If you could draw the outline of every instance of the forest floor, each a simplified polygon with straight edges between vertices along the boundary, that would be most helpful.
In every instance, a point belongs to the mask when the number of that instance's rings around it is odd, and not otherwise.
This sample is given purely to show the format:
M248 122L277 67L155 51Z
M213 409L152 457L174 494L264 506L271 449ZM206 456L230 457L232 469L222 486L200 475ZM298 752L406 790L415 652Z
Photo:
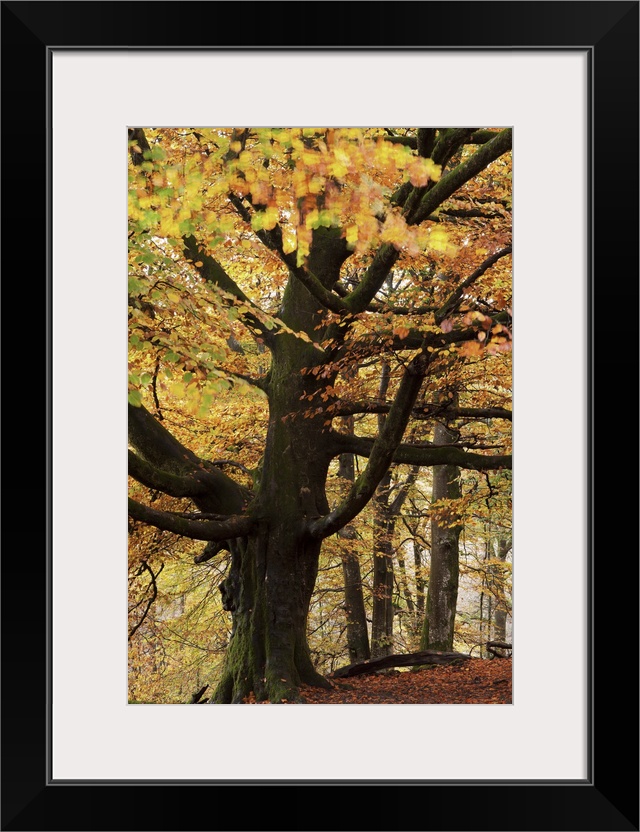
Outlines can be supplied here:
M427 668L386 671L342 679L330 679L334 687L333 691L303 686L301 692L307 704L512 704L512 662L511 658L486 660L471 658L461 664L445 666L432 666Z

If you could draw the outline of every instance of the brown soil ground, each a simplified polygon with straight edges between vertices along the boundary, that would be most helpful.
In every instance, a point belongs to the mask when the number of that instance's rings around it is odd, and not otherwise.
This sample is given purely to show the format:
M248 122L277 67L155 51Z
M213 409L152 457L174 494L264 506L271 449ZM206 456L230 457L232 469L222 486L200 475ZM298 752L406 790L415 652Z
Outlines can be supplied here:
M461 664L446 666L433 666L421 669L389 670L343 679L329 679L334 687L331 691L302 685L301 692L306 704L512 704L512 659L496 659L491 660L469 659ZM255 699L252 695L245 703L255 705Z
M331 691L303 686L301 690L307 704L510 704L512 700L512 659L496 659L490 660L470 659L460 665L448 666L435 666L421 670L391 671L331 681L335 688Z

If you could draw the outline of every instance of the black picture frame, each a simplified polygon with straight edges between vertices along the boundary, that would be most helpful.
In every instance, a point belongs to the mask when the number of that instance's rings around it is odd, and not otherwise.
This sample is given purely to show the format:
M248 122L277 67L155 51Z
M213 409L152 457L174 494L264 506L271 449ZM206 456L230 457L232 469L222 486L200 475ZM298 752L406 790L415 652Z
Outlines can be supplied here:
M638 830L637 532L627 499L630 437L637 435L626 408L635 402L637 379L630 378L630 356L637 356L638 215L638 2L576 2L340 2L340 26L333 24L331 3L107 2L2 2L2 47L4 283L11 299L8 313L28 303L31 319L37 314L45 343L10 352L12 358L38 369L38 402L28 393L28 408L11 395L8 408L24 413L44 413L47 421L29 446L33 460L46 460L46 475L33 478L34 465L22 463L23 479L11 477L11 497L20 501L17 512L51 518L50 220L49 205L50 58L53 48L225 48L371 49L410 48L586 49L590 57L591 253L589 267L590 340L589 495L590 691L589 774L585 782L547 781L408 782L372 781L302 781L214 784L203 781L59 782L48 781L50 685L50 599L46 565L51 555L49 522L34 541L34 525L28 520L28 541L6 546L2 563L3 626L2 631L2 830L352 829L373 830ZM414 21L424 15L425 42L399 11L409 6ZM627 388L611 383L612 366L619 368L622 354ZM545 650L571 650L562 644L541 646L541 665ZM77 696L91 696L91 679ZM563 195L550 187L550 203ZM10 281L17 266L24 278ZM176 37L166 44L168 30Z

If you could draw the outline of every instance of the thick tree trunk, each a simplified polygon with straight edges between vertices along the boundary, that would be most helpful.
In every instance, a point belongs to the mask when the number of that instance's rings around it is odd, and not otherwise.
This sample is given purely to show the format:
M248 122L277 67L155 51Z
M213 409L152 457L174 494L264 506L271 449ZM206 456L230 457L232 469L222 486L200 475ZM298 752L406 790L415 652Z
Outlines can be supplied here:
M252 691L258 700L297 702L300 683L330 686L313 668L308 647L306 629L308 611L317 573L321 541L312 539L305 533L307 517L326 513L327 507L322 484L326 475L327 461L318 447L312 447L321 434L309 420L285 431L279 415L270 420L269 435L255 511L262 518L258 532L232 546L232 567L223 587L224 603L233 616L233 628L222 679L213 697L212 702L242 702Z
M444 651L451 651L453 647L453 639L459 580L459 558L458 543L462 527L458 525L448 525L456 519L452 516L447 524L433 517L431 524L431 558L426 613L420 648ZM436 466L433 470L433 487L432 498L433 502L443 499L458 499L460 495L459 469L455 466ZM444 445L454 441L455 437L444 425L438 423L434 431L434 444Z
M329 683L313 669L306 636L307 613L317 571L319 544L314 542L300 543L285 525L274 528L265 527L257 536L250 538L235 551L231 574L225 582L225 605L233 615L233 631L227 652L222 678L211 701L215 703L241 703L253 693L257 701L286 702L300 701L298 689L300 684L330 687Z
M251 514L261 519L258 532L240 543L233 554L232 573L225 583L226 603L233 616L233 628L222 679L213 697L212 702L242 702L252 691L258 700L298 702L298 686L302 683L331 687L313 667L307 641L307 615L317 574L321 542L308 534L309 520L329 513L325 485L330 459L326 449L326 417L321 408L321 395L334 378L320 377L306 371L318 361L315 347L292 334L281 333L273 346L269 385L269 423L260 479ZM299 329L312 330L318 319L317 304L301 284L292 280L285 291L281 313ZM301 401L309 402L307 410L301 409Z

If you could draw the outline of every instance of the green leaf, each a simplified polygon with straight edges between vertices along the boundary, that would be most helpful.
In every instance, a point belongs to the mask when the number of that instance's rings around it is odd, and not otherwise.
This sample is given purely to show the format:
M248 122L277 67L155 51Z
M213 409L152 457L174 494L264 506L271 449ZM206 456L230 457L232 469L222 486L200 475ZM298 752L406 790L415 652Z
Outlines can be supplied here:
M143 219L144 223L148 226L152 226L158 224L160 220L160 215L157 211L150 210L146 211Z
M137 407L141 406L142 402L142 397L140 391L136 390L131 390L128 395L128 400L131 405Z
M195 227L191 219L184 219L179 225L179 230L181 234L186 235L190 235L195 233Z

